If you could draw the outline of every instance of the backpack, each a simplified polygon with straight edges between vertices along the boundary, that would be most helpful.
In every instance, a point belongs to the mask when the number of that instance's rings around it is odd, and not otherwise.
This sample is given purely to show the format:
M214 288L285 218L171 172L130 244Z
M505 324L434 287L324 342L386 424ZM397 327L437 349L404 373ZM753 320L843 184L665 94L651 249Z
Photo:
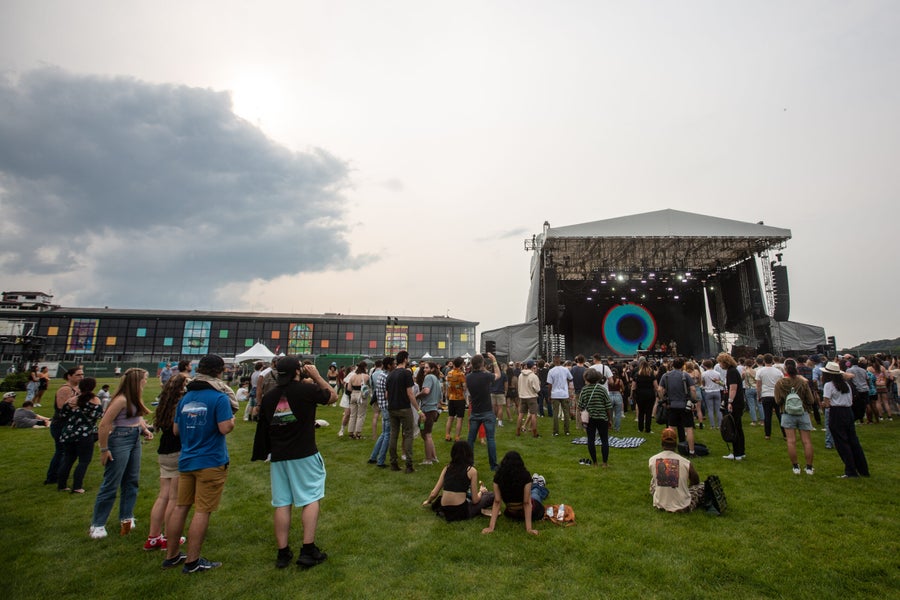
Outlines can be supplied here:
M784 404L784 412L789 415L794 416L799 416L805 413L801 397L792 386L790 393L786 396Z
M736 426L734 418L731 413L725 413L722 417L719 428L722 439L726 444L730 444L734 442L736 431Z

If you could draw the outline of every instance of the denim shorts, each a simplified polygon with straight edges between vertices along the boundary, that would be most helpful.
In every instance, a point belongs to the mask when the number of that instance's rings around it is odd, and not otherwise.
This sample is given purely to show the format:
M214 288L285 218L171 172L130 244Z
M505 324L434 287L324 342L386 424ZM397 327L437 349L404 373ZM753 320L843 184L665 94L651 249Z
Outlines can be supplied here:
M808 412L807 414L805 411L802 415L790 415L786 413L781 413L781 419L780 426L785 429L797 429L803 431L810 431L813 429Z

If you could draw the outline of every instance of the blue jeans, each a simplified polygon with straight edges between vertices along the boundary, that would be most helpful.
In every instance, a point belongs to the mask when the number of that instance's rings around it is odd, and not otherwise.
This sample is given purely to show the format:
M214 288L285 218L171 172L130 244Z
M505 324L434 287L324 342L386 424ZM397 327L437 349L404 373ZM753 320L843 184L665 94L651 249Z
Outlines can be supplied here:
M613 430L617 433L620 429L621 423L623 416L623 397L621 393L617 392L609 392L609 396L612 402L613 410Z
M721 422L720 403L721 405L721 392L718 390L714 391L704 391L703 395L709 426L714 428L719 426Z
M764 421L764 413L762 403L758 400L756 388L751 386L750 388L744 388L745 398L747 402L748 411L752 422Z
M380 435L377 439L370 456L370 460L375 460L378 465L384 465L390 440L390 432L391 432L389 411L385 408L382 412L382 431Z
M469 420L468 443L473 450L479 427L483 425L485 430L489 462L492 471L496 470L498 466L496 455L495 430L496 424L496 418L493 412L483 412L481 413L471 413Z
M115 427L108 438L108 448L112 460L105 465L104 477L96 499L91 525L98 527L104 526L115 502L117 492L121 486L121 496L119 504L119 521L133 518L139 483L141 454L140 427Z
M826 449L830 449L834 447L834 442L829 425L830 408L824 408L824 417L825 439L825 445Z

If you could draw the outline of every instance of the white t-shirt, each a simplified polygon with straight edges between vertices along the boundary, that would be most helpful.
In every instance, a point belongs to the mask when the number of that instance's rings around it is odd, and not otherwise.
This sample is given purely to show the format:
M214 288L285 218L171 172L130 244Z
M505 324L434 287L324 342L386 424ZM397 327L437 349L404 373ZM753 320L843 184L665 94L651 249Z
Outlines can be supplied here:
M777 368L771 365L767 365L757 370L756 378L760 385L760 398L765 397L774 397L774 389L777 382L779 380L783 377L783 373Z
M590 368L598 371L606 377L606 381L601 384L608 392L608 381L612 376L612 372L609 366L601 363L599 364L593 364Z
M719 373L713 369L708 369L702 373L701 377L702 379L704 392L720 392L722 389L721 383L722 379Z
M823 391L823 398L831 400L830 401L831 406L844 407L851 407L853 398L852 391L849 391L845 393L840 392L835 386L833 382L830 381L825 384Z

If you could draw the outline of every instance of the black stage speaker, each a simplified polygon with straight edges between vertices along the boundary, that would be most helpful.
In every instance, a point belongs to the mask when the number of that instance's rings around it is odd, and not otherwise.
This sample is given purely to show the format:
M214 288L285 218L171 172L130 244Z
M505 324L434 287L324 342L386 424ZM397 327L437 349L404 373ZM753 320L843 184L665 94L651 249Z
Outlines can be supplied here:
M774 305L773 318L777 321L788 321L790 312L789 286L788 281L787 267L783 265L773 265L771 268L773 277L774 297Z
M559 315L558 282L555 268L546 268L544 272L544 309L545 325L556 325L559 319Z

